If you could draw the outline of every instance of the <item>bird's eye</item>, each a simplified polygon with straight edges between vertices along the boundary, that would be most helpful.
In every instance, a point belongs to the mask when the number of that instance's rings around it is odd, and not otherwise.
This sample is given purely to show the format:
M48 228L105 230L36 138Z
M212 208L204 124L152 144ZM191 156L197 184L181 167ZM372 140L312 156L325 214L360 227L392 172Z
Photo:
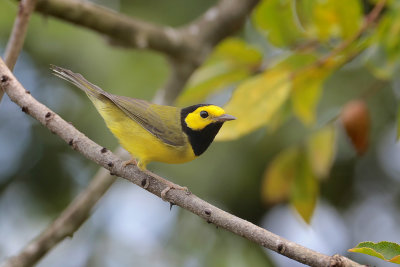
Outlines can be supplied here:
M202 111L201 110L200 115L202 118L207 118L209 115L207 111Z

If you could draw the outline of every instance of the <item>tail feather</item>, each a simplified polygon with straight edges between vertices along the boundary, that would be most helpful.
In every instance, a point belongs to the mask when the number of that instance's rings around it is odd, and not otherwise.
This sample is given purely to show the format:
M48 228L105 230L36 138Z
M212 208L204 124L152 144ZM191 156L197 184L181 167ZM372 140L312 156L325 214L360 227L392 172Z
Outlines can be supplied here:
M108 93L103 90L99 87L91 83L84 78L81 74L72 72L73 71L54 65L50 65L50 69L54 72L53 74L73 84L87 93L89 97L94 97L98 99L103 99L104 97L108 98L107 95Z

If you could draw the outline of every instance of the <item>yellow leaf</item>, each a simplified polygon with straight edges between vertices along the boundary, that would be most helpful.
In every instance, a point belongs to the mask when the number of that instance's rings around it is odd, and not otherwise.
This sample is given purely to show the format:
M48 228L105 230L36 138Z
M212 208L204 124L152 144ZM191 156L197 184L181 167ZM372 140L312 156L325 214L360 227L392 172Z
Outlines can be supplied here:
M304 124L309 125L315 122L316 118L316 108L322 92L323 87L323 83L331 71L332 66L326 67L315 66L304 71L301 71L297 74L295 76L293 80L293 87L291 97L293 108L295 114Z
M335 150L336 146L335 141L335 129L332 124L327 126L311 135L307 143L307 152L308 158L312 168L313 173L319 178L325 178L329 173L332 166L335 155Z
M192 76L183 92L179 97L177 101L177 105L182 106L203 102L207 96L214 92L216 92L230 85L241 81L251 75L259 66L262 60L262 55L259 51L242 40L235 38L228 38L219 44L207 60Z
M310 164L304 154L299 158L297 168L295 169L296 175L294 183L292 187L291 198L290 200L292 205L304 220L306 223L310 223L316 204L317 199L319 191L318 183L313 173Z
M231 61L232 64L251 66L254 67L260 64L262 59L262 55L260 51L254 47L242 40L238 38L228 38L217 45L215 52L211 56L211 58L227 60Z
M362 21L362 12L360 0L327 0L323 1L315 0L306 1L306 6L298 9L306 14L298 14L301 19L307 14L311 15L312 19L307 19L307 25L305 25L310 35L313 35L317 37L322 41L328 41L332 39L340 37L343 39L347 39L353 36L358 30Z
M400 255L395 257L394 257L387 262L389 262L393 263L400 264Z
M335 1L335 5L336 11L339 15L339 23L341 31L341 35L342 39L346 39L351 38L358 32L360 27L362 23L363 17L362 3L358 0L331 0Z
M224 108L228 114L235 116L238 119L224 125L216 138L218 140L232 140L248 133L264 125L268 124L272 117L279 109L288 97L290 89L290 81L289 77L290 73L286 68L278 67L246 80L235 90L231 99Z
M185 90L179 97L177 101L177 106L186 106L203 102L207 97L209 95L218 91L228 85L233 84L242 80L248 77L251 73L247 70L243 68L234 68L226 62L222 61L209 65L207 65L201 68L194 74Z
M322 2L318 1L313 10L314 20L315 26L318 36L322 41L326 41L333 37L339 36L340 30L338 23L339 20L338 15L333 8L332 1L326 1Z
M299 155L299 149L294 147L286 150L282 152L277 156L274 159L269 165L265 171L262 182L261 193L262 199L265 204L272 204L287 200L291 191L292 184L295 178L296 174L296 169L297 159Z
M283 123L289 119L292 115L292 111L291 106L289 101L285 101L280 108L271 119L268 124L268 133L272 133L282 126Z
M266 204L272 204L281 202L290 199L290 203L304 220L305 222L309 223L315 208L317 199L319 192L319 187L317 179L314 175L308 160L304 152L298 147L291 147L278 154L268 167L263 176L261 191L262 200Z

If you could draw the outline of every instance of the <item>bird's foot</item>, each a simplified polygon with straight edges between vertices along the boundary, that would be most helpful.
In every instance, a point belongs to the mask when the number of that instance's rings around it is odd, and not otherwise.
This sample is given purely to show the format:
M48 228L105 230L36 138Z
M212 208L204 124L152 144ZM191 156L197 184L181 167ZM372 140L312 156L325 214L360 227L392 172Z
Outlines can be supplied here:
M153 173L150 173L149 171L149 175L153 177L163 184L167 185L167 187L163 189L161 193L161 197L164 201L168 201L166 198L166 194L171 190L175 189L176 190L181 190L185 191L187 195L190 195L191 193L188 189L187 187L183 187L165 179ZM148 172L147 169L146 171Z
M129 159L131 160L123 161L122 163L123 167L125 167L129 165L137 165L137 161L133 158Z
M191 194L187 187L183 187L175 184L171 182L168 183L170 183L166 188L162 190L161 194L161 198L165 201L167 201L166 196L167 193L172 189L185 191L186 194L189 195Z

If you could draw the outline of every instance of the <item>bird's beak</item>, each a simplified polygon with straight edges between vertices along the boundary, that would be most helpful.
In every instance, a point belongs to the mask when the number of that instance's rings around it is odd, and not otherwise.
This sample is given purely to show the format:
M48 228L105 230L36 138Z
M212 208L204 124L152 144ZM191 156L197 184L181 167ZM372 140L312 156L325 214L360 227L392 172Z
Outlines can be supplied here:
M223 114L223 115L213 118L213 120L220 122L231 121L229 120L234 120L237 118L233 116L228 114Z

